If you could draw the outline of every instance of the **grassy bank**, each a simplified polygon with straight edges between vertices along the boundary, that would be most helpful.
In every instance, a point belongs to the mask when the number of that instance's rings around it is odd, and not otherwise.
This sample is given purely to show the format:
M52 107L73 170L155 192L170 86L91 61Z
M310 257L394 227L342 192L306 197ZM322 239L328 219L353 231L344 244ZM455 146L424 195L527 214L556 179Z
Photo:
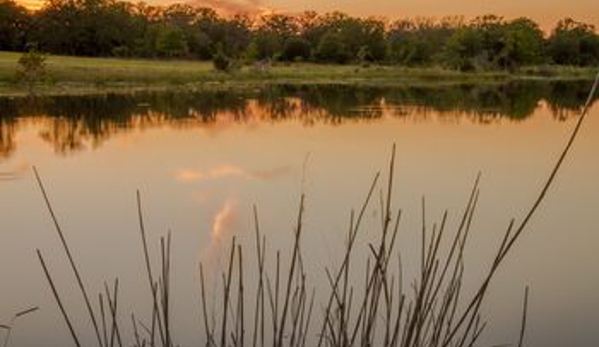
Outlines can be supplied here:
M564 79L592 79L597 69L589 69L562 67L529 67L515 73L499 72L487 72L465 73L437 68L411 68L392 66L374 66L301 64L277 65L262 71L253 66L246 66L231 74L214 71L212 62L154 60L50 56L47 61L48 80L38 87L38 93L46 95L69 95L111 92L125 92L139 90L157 89L223 87L248 87L265 84L282 83L314 84L319 83L337 83L375 85L430 84L449 83L492 83L531 78L551 80ZM14 96L26 94L26 89L15 81L15 72L20 53L0 52L0 96Z

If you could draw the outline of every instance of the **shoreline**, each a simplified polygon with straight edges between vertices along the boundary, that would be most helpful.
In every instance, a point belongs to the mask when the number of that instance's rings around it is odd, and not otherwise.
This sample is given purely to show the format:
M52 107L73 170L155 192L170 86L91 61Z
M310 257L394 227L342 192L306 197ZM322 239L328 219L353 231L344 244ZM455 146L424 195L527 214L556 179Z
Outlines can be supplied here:
M103 94L122 94L155 91L194 91L222 89L223 90L257 88L286 84L305 85L330 84L364 86L394 87L417 86L436 86L460 84L501 84L524 81L535 81L544 82L593 80L599 68L581 68L562 66L536 66L526 67L512 73L501 71L475 72L465 72L443 69L438 67L416 68L399 66L377 65L364 66L354 65L326 65L307 63L275 64L263 72L254 66L245 66L231 73L214 71L211 61L157 60L48 56L46 81L36 86L36 96L69 96ZM0 97L20 97L27 96L27 89L15 81L15 75L19 53L0 52Z

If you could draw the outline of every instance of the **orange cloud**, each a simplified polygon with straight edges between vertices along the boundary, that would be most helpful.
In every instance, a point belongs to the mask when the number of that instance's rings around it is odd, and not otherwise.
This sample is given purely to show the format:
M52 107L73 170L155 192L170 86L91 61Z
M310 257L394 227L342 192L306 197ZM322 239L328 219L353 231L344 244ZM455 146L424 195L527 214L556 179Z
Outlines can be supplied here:
M235 202L231 199L228 199L217 213L214 218L212 225L212 230L211 235L213 244L219 243L223 236L230 232L237 219L238 214Z
M8 170L6 171L0 171L0 181L5 180L12 180L17 179L21 177L30 169L31 165L26 161L22 161Z
M44 6L45 2L44 0L21 0L17 2L19 3L23 6L29 10L34 11L36 11L40 9Z
M211 226L210 234L210 238L204 249L200 253L200 262L204 264L205 274L207 283L215 288L218 282L218 275L222 269L222 255L226 248L229 241L228 236L233 234L239 219L239 213L237 200L230 197L224 202L214 215Z
M189 3L192 5L212 8L222 15L229 15L244 14L253 16L256 15L262 15L272 13L274 10L262 5L260 0L242 0L238 1L234 0L193 0Z
M175 173L175 180L182 182L194 182L219 179L229 177L238 177L248 179L256 179L269 180L290 174L293 171L291 167L287 166L283 166L267 170L258 170L250 171L236 166L226 165L222 165L206 170L182 169Z

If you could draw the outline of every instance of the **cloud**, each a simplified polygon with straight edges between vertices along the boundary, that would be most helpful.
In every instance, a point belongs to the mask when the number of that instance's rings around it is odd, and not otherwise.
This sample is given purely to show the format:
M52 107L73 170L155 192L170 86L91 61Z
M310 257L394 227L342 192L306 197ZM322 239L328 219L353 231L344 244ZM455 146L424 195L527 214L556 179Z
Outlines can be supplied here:
M238 218L238 213L235 201L232 199L228 199L219 210L215 216L212 224L212 228L211 235L213 244L219 243L223 236L229 234Z
M272 9L262 5L261 0L193 0L189 2L192 5L204 7L210 7L217 11L220 15L234 15L238 14L257 15L262 15L272 13Z
M207 170L185 169L178 170L175 174L175 180L182 182L195 182L220 179L230 177L236 177L250 179L272 180L289 174L294 170L289 166L283 166L265 170L247 170L236 166L228 165L221 165Z
M19 3L29 10L36 11L40 9L44 6L45 2L45 0L22 0L17 2Z
M21 162L6 171L0 171L0 181L5 180L12 180L20 178L30 169L31 165L26 161L21 161Z
M217 210L212 220L209 238L208 242L200 253L200 262L204 265L206 281L215 287L218 281L218 275L222 269L223 261L223 256L226 252L227 246L230 241L229 236L235 233L235 229L238 227L239 215L239 211L237 201L234 197L228 197L225 201Z
M212 180L225 177L236 176L244 176L244 171L237 167L227 165L223 165L208 170L204 170L184 169L178 171L175 176L176 180L184 182L202 181L207 180Z

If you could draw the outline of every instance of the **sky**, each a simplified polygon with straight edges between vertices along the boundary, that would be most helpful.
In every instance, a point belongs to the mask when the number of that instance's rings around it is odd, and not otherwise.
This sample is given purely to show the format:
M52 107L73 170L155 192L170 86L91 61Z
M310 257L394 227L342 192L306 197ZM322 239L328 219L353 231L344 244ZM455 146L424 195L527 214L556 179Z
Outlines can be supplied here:
M468 18L490 13L510 18L525 16L533 19L540 24L543 29L550 30L559 19L566 17L571 17L577 20L593 24L599 28L599 0L339 0L333 1L311 0L179 0L179 2L188 2L194 4L216 8L223 12L229 13L234 12L263 13L272 11L286 13L298 13L307 10L313 10L318 12L341 11L352 15L363 16L383 16L391 19L422 16L427 17L438 17L459 15ZM168 4L178 0L145 0L153 4ZM18 0L33 7L42 0Z

